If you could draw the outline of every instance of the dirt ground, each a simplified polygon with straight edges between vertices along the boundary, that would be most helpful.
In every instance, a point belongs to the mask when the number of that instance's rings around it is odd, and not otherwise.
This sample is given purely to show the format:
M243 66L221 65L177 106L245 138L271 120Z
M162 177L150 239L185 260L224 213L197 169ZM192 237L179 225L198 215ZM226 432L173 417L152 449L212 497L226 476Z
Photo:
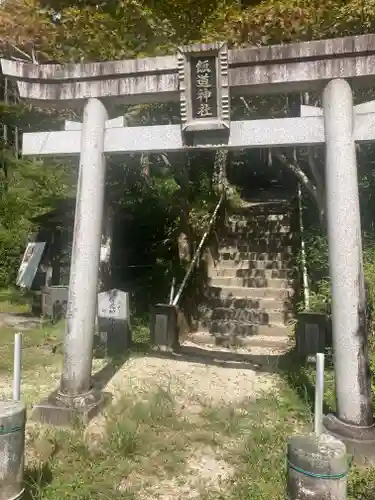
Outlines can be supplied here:
M156 391L162 391L173 396L177 416L191 424L198 430L204 427L204 411L233 407L240 413L245 411L239 407L243 401L256 401L256 397L265 398L270 394L275 395L280 384L280 378L268 363L269 373L259 371L259 365L252 362L248 350L234 353L227 349L197 348L188 342L183 346L182 354L169 355L154 353L146 357L135 357L127 361L124 365L107 384L104 389L114 395L114 404L122 399L125 394L133 400L143 400ZM208 491L224 492L236 473L236 467L227 459L226 454L241 441L242 436L225 440L219 447L214 439L212 443L193 443L185 459L184 471L172 477L145 476L137 471L121 481L118 487L120 491L126 491L134 487L141 492L138 497L144 500L158 499L167 500L199 497ZM92 444L104 439L106 415L94 419L85 430L86 440ZM184 348L189 354L189 358L184 354ZM259 362L259 355L255 360Z

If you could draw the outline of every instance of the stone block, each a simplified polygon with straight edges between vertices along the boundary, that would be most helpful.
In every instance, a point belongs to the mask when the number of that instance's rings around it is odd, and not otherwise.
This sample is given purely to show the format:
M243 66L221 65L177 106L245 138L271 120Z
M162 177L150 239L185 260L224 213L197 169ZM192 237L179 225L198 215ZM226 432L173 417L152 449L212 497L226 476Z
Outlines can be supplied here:
M172 350L178 347L179 343L178 332L178 310L176 306L165 304L159 304L153 307L151 322L151 341L153 345L162 350Z

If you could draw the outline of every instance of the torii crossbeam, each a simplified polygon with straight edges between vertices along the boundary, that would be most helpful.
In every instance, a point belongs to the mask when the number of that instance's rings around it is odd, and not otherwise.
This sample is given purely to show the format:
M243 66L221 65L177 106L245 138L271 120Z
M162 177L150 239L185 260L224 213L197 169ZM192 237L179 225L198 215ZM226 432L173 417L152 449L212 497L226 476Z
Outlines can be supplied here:
M107 126L104 135L104 153L109 155L154 152L173 152L194 149L235 149L272 147L305 146L320 145L325 144L323 114L321 108L316 108L311 113L317 112L322 116L307 116L299 118L287 118L232 122L228 140L224 142L213 143L198 142L193 146L185 146L180 125L172 125L129 127L113 125ZM23 154L29 156L78 156L81 151L81 129L77 127L73 130L29 133L23 134ZM375 113L360 114L356 112L353 137L356 142L363 143L375 141ZM307 113L307 109L312 107L302 106L302 113Z

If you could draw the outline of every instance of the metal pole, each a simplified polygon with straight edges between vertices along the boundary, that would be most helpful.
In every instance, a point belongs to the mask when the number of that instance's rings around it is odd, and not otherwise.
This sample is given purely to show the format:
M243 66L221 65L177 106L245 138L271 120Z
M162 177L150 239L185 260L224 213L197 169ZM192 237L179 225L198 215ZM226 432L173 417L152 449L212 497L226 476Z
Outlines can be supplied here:
M104 194L106 167L104 153L104 143L105 123L108 117L107 112L102 102L95 98L90 98L85 105L82 129L80 162L76 201L74 233L70 274L67 319L64 346L64 361L60 387L60 394L68 396L77 396L89 393L91 386L92 352L96 313L99 263L100 259L101 236L104 204Z
M318 436L322 433L323 427L323 412L324 390L324 353L317 353L316 358L316 373L315 396L314 421L314 433Z
M175 289L175 282L176 280L174 276L172 279L171 289L170 290L169 304L172 304L173 302L174 293Z
M22 342L22 333L16 333L14 337L14 355L13 378L13 401L20 401L21 391L21 364Z
M307 312L310 308L310 292L309 288L308 275L306 261L306 253L304 235L304 230L302 208L302 197L301 186L302 185L298 184L298 201L299 221L301 240L301 261L303 281L304 301L304 307Z
M337 416L340 421L357 426L371 426L373 422L371 403L371 388L367 344L365 291L363 270L360 213L355 144L353 137L354 120L352 91L347 81L340 79L330 80L324 91L323 101L326 148L326 165L325 172L327 203L327 216L330 271L332 286L332 308L333 342L335 361Z
M208 228L204 234L200 242L183 280L177 293L172 303L174 306L178 305L181 296L184 289L193 270L199 259L201 251L208 235L211 229L212 225L216 219L218 211L224 198L224 195L222 195L212 215L208 225Z

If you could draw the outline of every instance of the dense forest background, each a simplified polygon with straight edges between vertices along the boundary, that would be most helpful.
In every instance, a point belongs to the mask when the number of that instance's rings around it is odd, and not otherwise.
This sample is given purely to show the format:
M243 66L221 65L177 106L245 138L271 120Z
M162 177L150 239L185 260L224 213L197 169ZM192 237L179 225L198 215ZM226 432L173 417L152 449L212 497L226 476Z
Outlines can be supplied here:
M0 10L0 56L31 62L81 62L122 59L176 53L177 45L226 39L231 47L256 46L375 32L375 0L266 0L262 1L214 0L111 0L102 2L38 0L6 0ZM181 232L187 235L191 244L190 251L204 230L219 195L216 185L220 160L213 152L187 155L132 156L110 161L108 168L107 195L112 205L131 214L138 231L130 237L140 266L135 278L147 301L164 300L172 277L180 272L173 269L172 256L176 255L176 243ZM2 79L1 86L0 118L2 126L0 144L0 288L13 285L27 236L33 225L32 218L54 208L58 201L74 196L77 168L75 163L20 158L20 139L23 131L58 129L65 118L81 119L69 109L56 112L38 109L19 101L13 83ZM272 151L272 155L251 151L232 154L225 158L231 171L241 171L247 164L266 171L272 162L273 168L289 170L303 186L308 268L312 289L312 309L330 311L330 293L324 208L324 189L323 152L320 148ZM358 150L359 177L364 244L365 269L371 308L375 308L375 246L374 242L375 196L374 146L361 146ZM232 119L285 116L291 115L302 100L319 105L320 96L275 96L268 98L232 99ZM129 125L179 122L178 105L143 105L119 108L127 117ZM372 99L372 91L356 93L356 103Z

